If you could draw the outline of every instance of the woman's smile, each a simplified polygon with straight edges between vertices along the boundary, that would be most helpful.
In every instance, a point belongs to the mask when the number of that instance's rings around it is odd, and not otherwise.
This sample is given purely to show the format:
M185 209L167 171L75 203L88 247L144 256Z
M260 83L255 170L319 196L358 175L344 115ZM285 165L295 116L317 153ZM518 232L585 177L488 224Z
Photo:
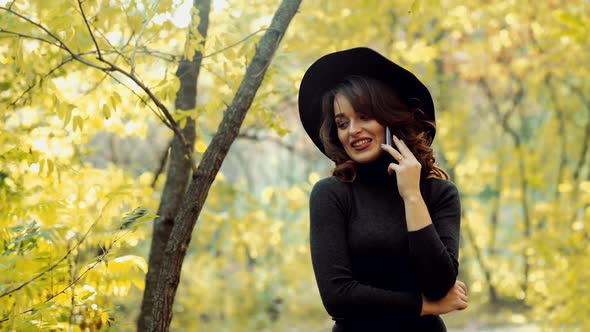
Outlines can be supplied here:
M336 94L334 101L334 106L335 120L338 132L338 137L345 151L351 159L359 163L368 163L377 159L383 152L379 145L385 141L384 136L385 127L374 119L363 113L355 111L347 98L340 94Z
M362 150L368 147L370 144L372 140L368 138L363 138L354 140L353 141L351 144L356 150Z

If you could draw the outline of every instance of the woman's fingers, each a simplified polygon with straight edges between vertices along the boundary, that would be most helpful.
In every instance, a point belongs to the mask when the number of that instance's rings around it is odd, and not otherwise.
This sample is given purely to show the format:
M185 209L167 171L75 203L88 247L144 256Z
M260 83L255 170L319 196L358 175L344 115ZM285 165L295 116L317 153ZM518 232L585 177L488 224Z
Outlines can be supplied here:
M468 296L465 294L461 292L459 292L459 299L465 302L468 302Z
M397 160L399 161L404 158L403 157L401 153L393 147L386 144L381 144L381 147L391 155Z
M467 295L467 293L464 287L462 287L458 285L456 287L458 291L462 294Z
M463 303L455 310L463 310L467 308L468 306L468 304L467 303Z
M403 141L398 138L394 135L393 136L393 140L400 152L403 157L406 158L414 157L413 153L411 151Z
M463 288L464 293L467 294L467 288L465 284L459 280L456 281L456 285L458 285L462 290Z
M390 163L387 170L389 175L391 175L400 167L399 165L394 163Z
M467 308L468 304L468 297L467 293L466 286L462 281L457 280L455 286L456 292L458 297L457 300L457 310L463 310Z

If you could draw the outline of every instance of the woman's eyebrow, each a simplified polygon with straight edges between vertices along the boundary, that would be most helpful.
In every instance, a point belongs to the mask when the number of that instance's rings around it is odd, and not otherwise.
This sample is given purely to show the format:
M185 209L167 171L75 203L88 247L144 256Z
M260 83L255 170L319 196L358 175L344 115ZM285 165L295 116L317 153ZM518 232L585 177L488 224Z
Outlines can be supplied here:
M342 113L337 113L339 114L335 114L335 119L338 118L342 118L346 116Z

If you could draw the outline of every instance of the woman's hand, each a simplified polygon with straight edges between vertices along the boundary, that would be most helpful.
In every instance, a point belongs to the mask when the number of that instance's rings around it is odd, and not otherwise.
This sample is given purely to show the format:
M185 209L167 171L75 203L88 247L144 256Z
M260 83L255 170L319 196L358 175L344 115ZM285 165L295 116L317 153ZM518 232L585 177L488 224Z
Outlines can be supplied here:
M413 196L420 195L420 189L419 185L421 169L421 164L415 157L411 151L404 142L393 135L393 140L398 150L388 145L384 144L381 145L382 149L392 155L398 162L399 164L391 163L388 168L388 173L391 175L394 171L396 174L398 190L401 196L404 200Z
M468 305L467 300L468 302L467 290L466 285L458 279L455 284L443 298L436 301L427 300L424 296L421 315L442 315L457 310L462 310L466 309Z

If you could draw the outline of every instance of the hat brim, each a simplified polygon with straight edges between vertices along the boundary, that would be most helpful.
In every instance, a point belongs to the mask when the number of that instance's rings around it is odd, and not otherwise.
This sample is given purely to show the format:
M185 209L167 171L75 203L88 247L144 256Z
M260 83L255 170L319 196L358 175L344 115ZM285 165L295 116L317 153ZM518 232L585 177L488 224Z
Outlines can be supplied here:
M319 136L321 124L321 99L324 94L342 82L351 75L358 75L376 79L383 82L395 90L403 100L408 100L415 97L420 100L427 120L435 122L435 112L433 100L428 89L414 74L393 62L372 49L364 47L360 47L327 54L312 64L305 73L300 85L298 103L300 116L304 129L321 152L325 154L324 147ZM435 133L434 129L429 132L433 140Z

